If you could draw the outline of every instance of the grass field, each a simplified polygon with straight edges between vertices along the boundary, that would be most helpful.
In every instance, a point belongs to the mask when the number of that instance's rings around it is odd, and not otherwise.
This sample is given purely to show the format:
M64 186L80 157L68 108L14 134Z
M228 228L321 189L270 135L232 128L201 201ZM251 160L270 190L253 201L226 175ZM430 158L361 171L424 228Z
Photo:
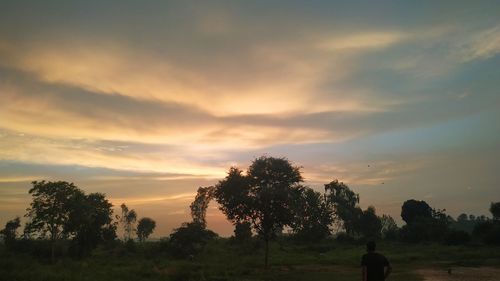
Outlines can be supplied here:
M308 245L299 245L289 242L276 243L271 244L270 265L266 271L263 265L263 248L256 243L243 246L234 245L227 239L219 239L208 244L202 253L191 260L173 259L163 250L160 242L139 244L133 250L120 246L110 249L96 249L91 257L80 260L68 258L60 258L54 263L25 254L8 253L2 248L0 259L0 280L14 281L19 280L87 280L91 281L108 280L253 280L284 280L288 281L301 280L311 281L318 280L360 280L359 260L364 251L364 245L344 244L334 241ZM429 280L464 280L459 276L468 276L474 280L474 276L481 278L476 280L490 280L487 274L483 276L476 273L490 271L494 278L500 276L500 247L482 246L445 246L437 244L409 244L382 242L379 246L379 251L386 255L393 265L393 273L388 280L401 281L424 280L424 275ZM444 274L451 267L456 274L449 276Z

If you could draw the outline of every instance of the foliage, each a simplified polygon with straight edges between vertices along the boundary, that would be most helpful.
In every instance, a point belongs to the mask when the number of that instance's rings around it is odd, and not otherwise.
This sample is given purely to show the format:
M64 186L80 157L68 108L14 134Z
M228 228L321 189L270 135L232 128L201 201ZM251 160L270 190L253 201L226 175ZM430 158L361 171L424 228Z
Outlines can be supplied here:
M235 240L239 242L249 241L251 239L252 235L251 224L248 222L239 222L235 224L234 235L234 240Z
M293 239L277 242L271 241L272 257L268 271L260 268L262 251L258 249L246 252L237 251L240 245L235 246L229 239L223 238L209 241L201 252L192 260L178 259L159 252L158 246L161 242L136 243L135 252L124 254L118 250L125 246L121 243L117 243L117 248L111 249L100 247L94 251L92 255L82 260L63 258L52 264L29 255L13 252L5 253L0 242L0 280L21 280L25 281L48 280L54 281L71 280L78 281L91 280L95 281L140 280L156 281L163 280L255 280L295 281L302 280L334 280L343 281L359 279L359 258L365 251L365 244L348 244L330 240L315 242L311 245L297 244ZM423 280L414 270L431 267L440 270L446 275L446 269L458 266L480 266L497 267L500 262L500 248L496 246L447 246L433 243L416 245L396 242L383 242L377 244L379 250L388 257L394 269L389 280L396 281L412 281ZM493 276L490 280L497 280Z
M114 240L116 236L116 227L112 221L112 204L107 201L104 194L98 193L92 193L87 195L72 183L62 181L52 182L40 181L42 182L33 181L33 187L29 192L34 197L26 216L30 219L25 228L25 237L35 236L39 238L45 238L47 234L51 244L51 255L54 259L55 244L57 240L71 238L73 243L72 247L75 253L81 256L87 254L100 243L105 241Z
M213 185L208 187L199 187L194 201L192 202L190 206L193 222L198 223L205 227L206 227L206 212L209 203L212 199L214 195L214 189Z
M309 241L316 241L324 239L331 234L330 227L333 222L333 214L334 212L330 205L326 202L325 197L321 194L308 187L304 187L297 193L297 197L295 200L294 212L295 216L291 226L297 237L302 240Z
M324 185L327 203L332 205L335 211L335 215L342 221L344 229L348 235L354 235L358 232L359 228L359 221L361 210L357 205L359 202L359 195L355 193L345 184L336 180Z
M488 220L490 221L485 221L477 224L474 229L473 234L475 236L479 238L483 243L488 244L500 244L500 223L496 221L492 220Z
M488 244L495 244L500 245L500 220L498 216L498 209L500 205L498 201L497 203L491 203L490 208L490 212L492 213L494 220L485 220L478 223L474 226L473 234L485 243Z
M123 203L122 202L121 209L121 214L120 221L122 224L124 228L124 239L125 241L133 239L132 238L132 234L135 230L135 225L137 218L137 214L135 210L129 210L127 206Z
M74 184L63 181L52 182L40 181L42 182L32 181L33 186L28 192L33 196L33 200L30 205L25 216L31 220L26 224L24 231L27 236L36 235L43 238L48 234L52 245L51 256L54 260L54 245L55 241L67 236L68 233L64 231L64 227L68 225L71 211L71 207L77 197L83 196L83 192L77 188Z
M496 220L500 220L500 202L496 202L494 203L492 202L489 209L492 214L494 219Z
M104 194L98 193L93 193L86 195L82 192L73 198L70 204L70 210L68 220L64 228L65 233L72 234L77 253L80 256L88 254L100 243L116 239L116 226L113 222L112 215L113 215L112 204L106 199Z
M17 217L13 219L8 221L5 225L4 229L0 230L0 234L2 237L7 248L11 248L13 247L16 240L17 234L17 230L20 226L20 219L21 218Z
M464 231L458 230L452 230L450 231L449 231L445 238L445 241L444 241L446 245L463 245L468 243L471 239L471 235L468 233Z
M470 234L472 234L473 231L476 225L487 220L488 219L484 216L480 216L468 215L464 213L463 213L458 216L456 220L452 220L450 224L450 228L454 230L459 230L464 231Z
M211 240L217 237L217 234L212 231L205 229L201 224L193 222L183 223L182 226L176 229L171 233L169 243L169 248L172 254L176 257L185 258L190 256L195 255L201 252L206 244Z
M398 238L399 233L399 229L395 221L391 216L387 215L383 215L380 218L381 223L382 227L381 232L382 238L389 240L394 240Z
M249 178L243 175L243 171L235 167L231 167L228 172L228 175L221 181L217 184L214 192L214 196L219 205L220 210L226 215L227 219L234 223L250 221L252 213L252 194L249 193L251 188L248 179Z
M28 212L25 216L31 218L25 228L25 232L30 235L34 234L44 238L48 232L50 240L54 241L63 238L65 234L63 227L68 224L71 210L70 206L75 201L74 197L82 196L83 192L77 188L74 184L62 181L52 182L40 181L42 182L32 181L33 187L28 191L34 198L27 210Z
M291 225L293 221L293 198L296 198L296 194L298 189L298 183L302 181L302 178L299 167L295 167L285 158L276 158L263 156L254 160L247 170L247 176L243 175L241 170L234 168L230 168L228 176L217 184L215 192L215 197L220 206L221 211L225 214L228 219L234 223L247 221L251 223L252 227L266 243L265 260L266 267L268 262L268 244L270 239L285 226Z
M401 228L400 235L403 240L409 242L434 241L443 241L447 234L450 226L453 220L451 217L445 214L445 210L433 209L424 201L419 201L411 199L404 202L402 209L401 216L407 224Z
M412 199L404 202L402 207L401 216L403 220L408 224L415 222L419 218L421 219L432 218L432 208L424 201L419 201Z
M139 241L144 242L153 232L156 226L156 222L152 219L147 217L144 217L139 220L136 233L138 237Z
M373 206L369 206L366 210L362 212L360 219L359 229L362 235L367 238L371 239L375 239L381 237L382 224L380 218L376 214L375 208Z

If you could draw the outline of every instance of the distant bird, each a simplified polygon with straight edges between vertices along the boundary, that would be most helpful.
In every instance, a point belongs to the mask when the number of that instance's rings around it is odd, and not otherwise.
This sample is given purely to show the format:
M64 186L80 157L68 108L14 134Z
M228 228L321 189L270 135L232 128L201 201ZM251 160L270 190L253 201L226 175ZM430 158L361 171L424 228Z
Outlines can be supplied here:
M447 271L450 276L452 274L452 270L450 267Z
M384 185L384 182L383 182L380 184Z
M367 166L370 167L370 165Z

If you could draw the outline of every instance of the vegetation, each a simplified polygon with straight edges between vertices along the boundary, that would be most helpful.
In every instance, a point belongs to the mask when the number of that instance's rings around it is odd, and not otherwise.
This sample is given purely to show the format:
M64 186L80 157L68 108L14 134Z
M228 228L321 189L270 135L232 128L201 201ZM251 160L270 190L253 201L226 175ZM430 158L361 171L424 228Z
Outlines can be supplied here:
M9 280L256 280L302 280L304 276L318 280L331 279L334 274L337 280L352 280L357 274L357 266L367 240L377 240L382 242L381 250L398 266L393 280L418 280L411 270L424 266L433 266L438 262L449 265L486 265L499 264L500 228L500 202L490 203L491 218L462 214L455 219L445 213L446 210L434 209L424 201L409 199L402 204L401 217L406 224L399 229L392 217L386 215L378 216L373 205L364 210L359 207L359 196L344 183L334 180L325 185L323 194L303 185L300 167L293 166L286 158L264 157L254 160L245 172L235 167L230 168L226 177L213 186L199 188L191 207L192 221L184 223L159 242L146 241L156 228L156 221L147 217L137 220L137 213L122 203L120 216L113 217L113 207L104 194L96 193L87 194L72 183L60 181L53 182L35 181L29 192L33 200L25 215L28 219L21 237L17 231L21 225L19 216L10 220L0 232L3 242L0 249L0 276ZM219 238L217 234L206 228L206 210L211 200L216 200L220 209L235 226L234 237L227 239ZM119 223L124 229L123 241L117 240L116 230ZM141 243L135 243L134 232ZM26 266L31 270L20 270Z
M122 223L124 230L124 240L127 241L132 239L132 234L135 230L134 228L137 218L137 214L134 209L130 210L129 210L127 206L123 203L120 207L121 207L121 213L120 222Z
M235 168L231 168L227 177L216 186L215 197L217 201L221 206L221 210L226 215L228 219L234 223L249 222L252 227L265 242L265 266L268 266L269 241L286 226L292 226L294 216L293 207L295 197L300 190L299 184L302 180L299 168L292 166L288 160L284 158L261 157L254 160L248 169L246 176L242 175L242 171Z
M98 281L139 280L190 280L231 281L241 280L256 281L271 280L276 281L315 280L359 280L360 273L359 268L360 257L365 251L365 244L340 242L330 239L313 243L298 243L293 239L281 237L270 243L270 256L268 269L264 271L262 260L264 246L261 239L253 238L245 244L235 244L229 239L211 239L195 257L177 258L167 246L168 242L147 242L139 244L133 249L127 248L126 244L120 242L112 246L100 246L88 257L83 260L62 257L54 264L43 258L16 252L6 252L0 245L0 280L22 280L27 281L48 280L52 281L67 280L79 281L88 280ZM500 259L500 247L472 246L449 246L433 243L418 244L395 242L380 242L378 247L391 261L394 271L389 280L400 281L422 281L416 270L422 268L434 268L444 271L459 266L498 266Z
M139 241L144 242L153 232L156 226L156 222L153 219L145 217L140 219L137 226L137 231L136 231Z

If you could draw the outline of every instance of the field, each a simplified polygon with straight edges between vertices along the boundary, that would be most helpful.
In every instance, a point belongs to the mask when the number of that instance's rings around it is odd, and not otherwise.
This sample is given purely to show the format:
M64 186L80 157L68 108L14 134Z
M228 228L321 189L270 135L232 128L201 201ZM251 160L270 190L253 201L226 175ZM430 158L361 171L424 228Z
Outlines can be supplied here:
M54 264L45 259L36 258L26 254L8 253L2 247L0 261L0 280L12 281L23 280L44 280L48 281L67 280L89 280L93 281L106 280L246 280L284 280L288 281L301 280L339 280L360 280L359 260L364 251L364 244L348 244L332 241L319 244L298 245L289 241L275 242L271 245L270 264L268 270L263 267L263 247L257 241L243 246L231 243L228 239L219 239L208 244L202 253L191 259L175 259L166 254L161 242L150 242L128 247L120 245L110 248L98 248L90 257L79 260L61 256ZM427 280L435 281L442 280L479 280L483 281L497 280L500 275L500 247L480 246L445 246L437 244L405 244L393 242L380 242L379 251L385 254L393 265L393 273L388 280L400 281ZM447 274L449 268L453 274Z

